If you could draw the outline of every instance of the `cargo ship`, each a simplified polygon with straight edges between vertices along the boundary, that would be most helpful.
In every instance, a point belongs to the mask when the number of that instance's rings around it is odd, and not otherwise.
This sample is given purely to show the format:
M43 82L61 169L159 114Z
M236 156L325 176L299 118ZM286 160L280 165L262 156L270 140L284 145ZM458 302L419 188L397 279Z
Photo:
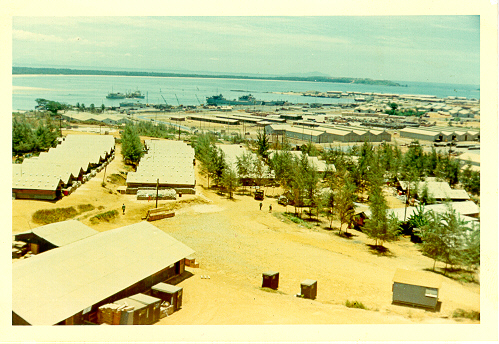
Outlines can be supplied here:
M125 99L126 97L126 95L119 92L115 93L111 92L105 97L108 99Z
M140 93L142 92L140 91L133 91L135 92L131 92L126 94L126 98L140 99L144 99L146 97Z
M213 96L205 98L207 99L207 105L262 105L264 101L258 100L256 100L251 94L247 95L244 95L238 98L238 100L229 100L224 98L222 94Z

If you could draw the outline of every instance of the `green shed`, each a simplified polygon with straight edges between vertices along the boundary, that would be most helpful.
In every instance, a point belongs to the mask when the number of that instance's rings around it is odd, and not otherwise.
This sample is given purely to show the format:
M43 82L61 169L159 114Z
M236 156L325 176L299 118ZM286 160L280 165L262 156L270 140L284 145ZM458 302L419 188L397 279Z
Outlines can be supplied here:
M404 304L423 308L436 309L438 305L439 292L441 285L441 278L430 273L397 269L394 276L392 289L393 293L393 304Z

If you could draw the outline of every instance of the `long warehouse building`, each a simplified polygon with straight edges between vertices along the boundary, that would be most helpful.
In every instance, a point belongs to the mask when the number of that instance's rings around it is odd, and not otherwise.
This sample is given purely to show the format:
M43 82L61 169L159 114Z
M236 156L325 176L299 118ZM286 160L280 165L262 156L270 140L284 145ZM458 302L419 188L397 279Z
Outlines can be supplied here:
M146 221L103 232L19 261L12 264L12 325L81 325L95 317L99 306L148 290L153 286L180 274L185 270L184 259L195 252L191 249Z

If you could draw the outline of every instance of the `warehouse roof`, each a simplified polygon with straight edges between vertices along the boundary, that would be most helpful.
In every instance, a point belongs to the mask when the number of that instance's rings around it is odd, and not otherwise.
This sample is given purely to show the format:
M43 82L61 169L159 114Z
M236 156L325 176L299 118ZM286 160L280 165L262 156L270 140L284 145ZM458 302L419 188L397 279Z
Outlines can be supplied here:
M150 276L193 253L191 249L146 221L100 233L59 248L13 263L12 268L12 311L32 325L54 325Z
M419 194L421 193L426 185L428 190L428 194L433 198L438 199L448 199L455 200L459 199L464 200L469 200L470 198L468 194L465 190L456 190L451 188L447 182L429 181L424 182L418 182L417 189ZM402 190L407 190L408 186L408 181L399 181Z
M64 246L77 241L99 233L99 232L91 228L76 220L68 220L54 223L35 228L29 231L42 238L58 247Z
M421 286L426 287L440 289L442 281L440 277L433 274L419 271L412 271L400 269L397 269L393 278L393 282L398 283Z
M468 225L472 225L470 223L478 220L474 218L466 215L476 215L480 213L480 209L474 202L470 201L465 201L463 202L449 202L445 204L433 204L424 206L424 212L433 211L437 213L444 213L450 209L454 209L461 219L469 222ZM417 207L410 206L408 207L396 208L388 209L386 213L395 215L399 221L404 222L404 218L406 222L413 214L417 213ZM360 209L358 213L362 212L369 218L371 215L371 209L367 208Z

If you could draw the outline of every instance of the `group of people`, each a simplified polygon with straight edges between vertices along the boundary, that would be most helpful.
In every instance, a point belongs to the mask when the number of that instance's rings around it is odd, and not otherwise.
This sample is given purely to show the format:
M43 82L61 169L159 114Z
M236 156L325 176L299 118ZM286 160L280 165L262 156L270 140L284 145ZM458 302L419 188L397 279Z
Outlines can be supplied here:
M263 204L261 201L259 205L260 209L261 211L262 209ZM269 205L269 212L272 212L272 205Z

